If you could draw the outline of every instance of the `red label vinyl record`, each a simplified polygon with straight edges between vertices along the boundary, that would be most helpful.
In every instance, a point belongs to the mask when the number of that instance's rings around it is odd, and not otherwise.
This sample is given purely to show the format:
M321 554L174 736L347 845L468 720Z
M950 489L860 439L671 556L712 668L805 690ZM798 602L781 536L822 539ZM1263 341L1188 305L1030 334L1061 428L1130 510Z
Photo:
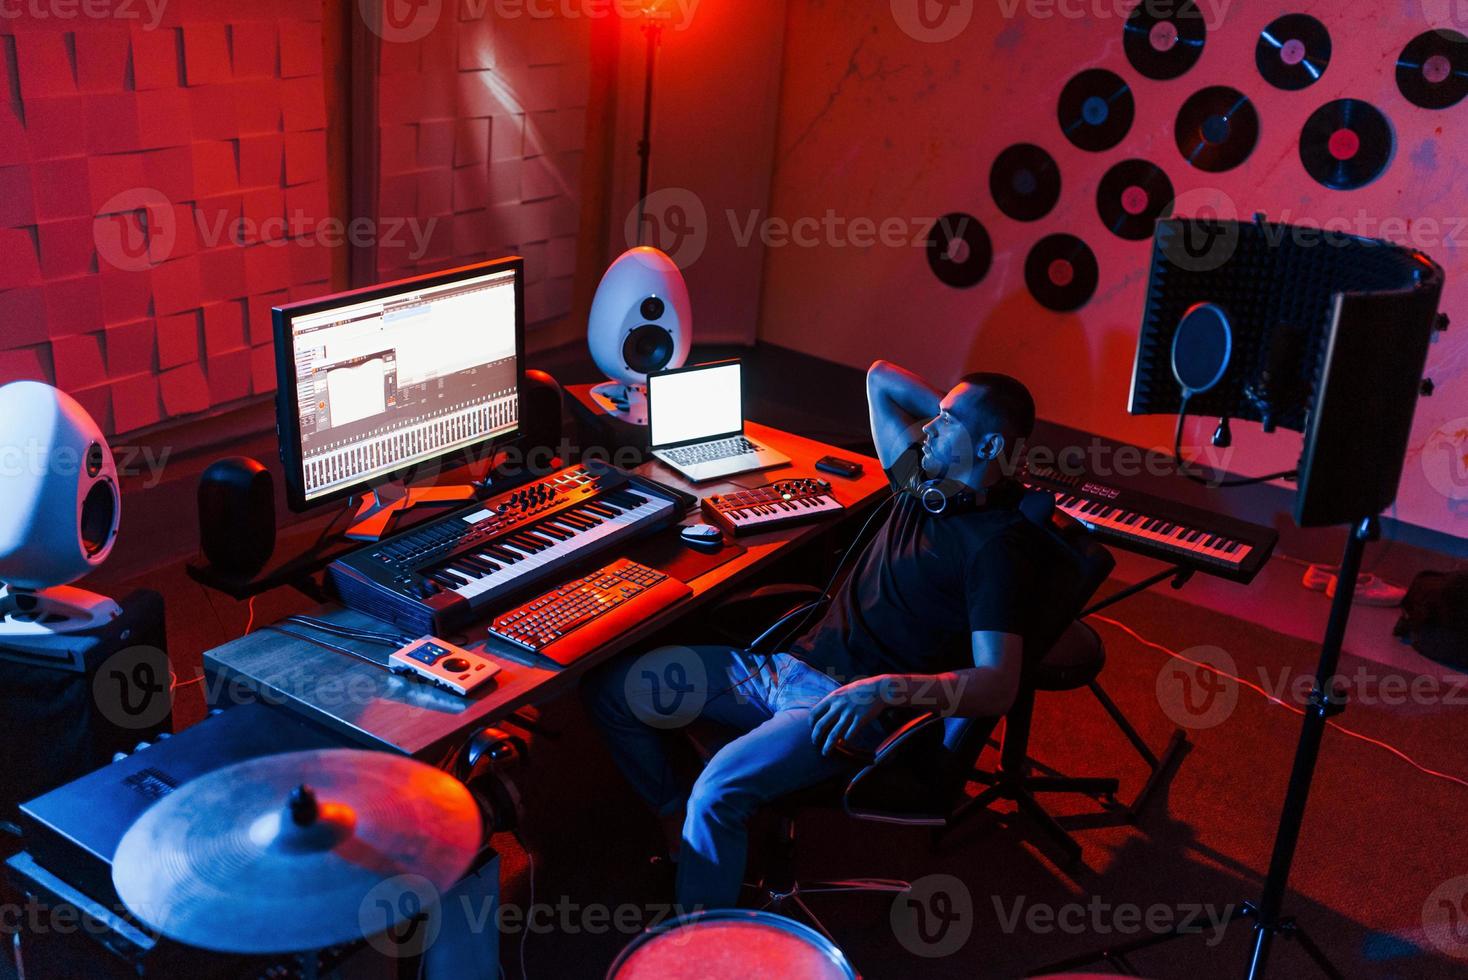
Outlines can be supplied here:
M1058 233L1042 238L1030 251L1025 264L1025 280L1032 294L1039 303L1049 309L1061 312L1072 311L1084 305L1094 293L1099 280L1099 272L1095 255L1086 243L1073 235Z
M1172 185L1164 170L1144 159L1128 159L1115 164L1103 176L1097 189L1097 210L1103 224L1116 235L1126 240L1143 240L1152 238L1156 221L1170 211L1174 196Z
M1354 99L1339 99L1323 105L1310 116L1302 130L1300 141L1300 159L1310 176L1326 187L1339 190L1352 190L1369 184L1384 172L1391 159L1394 143L1391 125L1383 114L1369 103Z

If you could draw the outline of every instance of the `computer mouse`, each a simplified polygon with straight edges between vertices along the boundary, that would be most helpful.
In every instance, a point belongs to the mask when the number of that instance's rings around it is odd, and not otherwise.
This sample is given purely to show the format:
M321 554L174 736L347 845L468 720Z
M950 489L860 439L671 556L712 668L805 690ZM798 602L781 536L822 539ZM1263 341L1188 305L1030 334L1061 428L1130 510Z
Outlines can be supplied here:
M719 544L723 538L721 530L715 526L703 523L682 526L680 534L683 540L691 544L705 546L713 546Z

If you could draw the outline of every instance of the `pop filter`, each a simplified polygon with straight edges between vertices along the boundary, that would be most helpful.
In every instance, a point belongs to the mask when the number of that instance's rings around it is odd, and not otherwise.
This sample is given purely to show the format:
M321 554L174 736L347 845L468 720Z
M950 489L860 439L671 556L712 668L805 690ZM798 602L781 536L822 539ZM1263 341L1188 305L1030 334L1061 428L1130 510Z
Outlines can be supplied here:
M1223 379L1230 365L1233 348L1233 334L1232 325L1226 311L1215 303L1199 302L1188 308L1181 319L1175 332L1171 351L1172 371L1182 389L1184 401L1212 389Z

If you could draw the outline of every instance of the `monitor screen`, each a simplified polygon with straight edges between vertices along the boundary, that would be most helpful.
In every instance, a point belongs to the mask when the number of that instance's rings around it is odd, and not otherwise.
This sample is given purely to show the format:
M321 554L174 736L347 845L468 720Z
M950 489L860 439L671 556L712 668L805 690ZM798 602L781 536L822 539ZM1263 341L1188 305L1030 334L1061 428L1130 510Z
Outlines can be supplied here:
M519 260L490 263L277 309L277 356L282 359L282 393L293 417L282 417L280 427L293 429L285 464L305 504L352 492L392 474L518 431L522 291Z
M649 408L650 444L659 447L739 433L743 428L741 364L737 360L649 375Z

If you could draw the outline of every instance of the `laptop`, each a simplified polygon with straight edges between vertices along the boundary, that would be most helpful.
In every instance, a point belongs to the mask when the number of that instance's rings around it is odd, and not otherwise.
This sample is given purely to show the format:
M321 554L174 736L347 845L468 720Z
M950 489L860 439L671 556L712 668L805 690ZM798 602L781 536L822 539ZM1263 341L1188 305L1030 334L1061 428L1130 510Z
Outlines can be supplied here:
M741 361L733 359L649 374L647 384L649 435L653 455L694 482L704 482L739 473L771 468L790 463L789 456L751 441L744 434Z

